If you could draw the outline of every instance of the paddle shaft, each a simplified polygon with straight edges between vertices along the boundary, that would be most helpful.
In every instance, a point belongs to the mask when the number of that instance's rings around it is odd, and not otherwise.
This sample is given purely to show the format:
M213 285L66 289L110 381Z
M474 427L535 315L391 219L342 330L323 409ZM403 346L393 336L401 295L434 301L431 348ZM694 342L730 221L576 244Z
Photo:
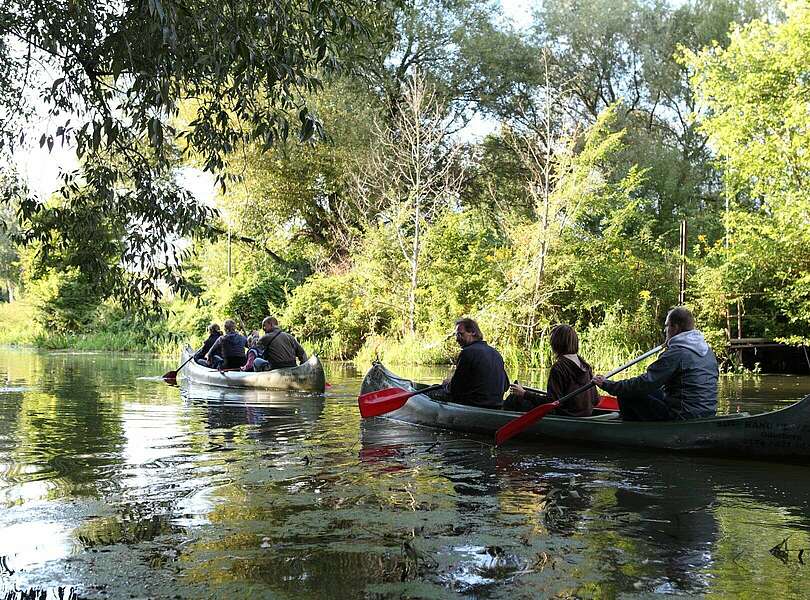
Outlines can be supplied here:
M593 408L612 411L618 411L618 406L617 399L612 396L609 395L605 396L599 396L599 401ZM522 386L525 390L546 398L548 397L548 391L525 386Z
M500 428L496 433L496 445L500 445L512 437L518 434L538 420L543 418L561 404L596 385L592 380L587 384L562 397L558 401L538 406L521 416L514 419ZM606 379L624 370L658 352L665 346L660 345L655 348L645 353L633 360L612 371L605 376Z
M178 372L187 364L192 360L193 360L196 354L196 352L190 356L187 360L183 362L181 366L177 369Z
M175 379L178 372L196 356L197 351L196 351L185 361L174 371L170 371L166 373L163 377L165 379Z
M604 376L605 380L619 373L649 357L657 353L664 348L664 345L659 345L629 362L615 369ZM592 381L587 384L560 398L558 402L561 404L570 399L591 388L596 386L595 382Z

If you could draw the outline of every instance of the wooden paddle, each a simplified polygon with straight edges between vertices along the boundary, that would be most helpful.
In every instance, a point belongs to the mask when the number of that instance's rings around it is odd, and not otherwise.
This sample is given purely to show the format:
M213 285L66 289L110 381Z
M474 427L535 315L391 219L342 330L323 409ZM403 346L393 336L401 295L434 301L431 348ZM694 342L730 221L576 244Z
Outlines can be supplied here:
M497 430L496 435L496 445L502 444L551 412L564 402L595 386L595 382L590 382L559 399L558 401L540 405L508 423ZM660 345L633 360L610 372L604 377L607 379L658 352L665 347Z
M386 413L394 411L404 406L408 399L415 395L437 390L442 388L444 384L436 384L419 390L411 391L394 387L366 393L358 396L358 404L362 418L375 417Z
M594 408L603 410L614 411L618 411L619 409L618 401L616 397L608 395L599 396L598 404ZM539 389L526 386L522 386L525 390L546 396L548 395L546 391Z
M198 351L195 351L185 362L180 365L177 370L167 372L161 377L165 380L176 380L177 374L181 369L193 359Z

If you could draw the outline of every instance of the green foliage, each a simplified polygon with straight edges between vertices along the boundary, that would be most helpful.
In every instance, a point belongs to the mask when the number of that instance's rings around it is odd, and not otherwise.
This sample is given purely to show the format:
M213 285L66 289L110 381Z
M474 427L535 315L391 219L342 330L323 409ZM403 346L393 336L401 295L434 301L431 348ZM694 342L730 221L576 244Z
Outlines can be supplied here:
M708 44L725 45L730 24L747 22L763 13L770 3L747 0L725 0L671 4L647 0L597 0L583 4L562 0L544 1L536 17L536 42L552 51L552 85L571 87L575 109L589 122L595 121L606 107L619 104L619 112L615 126L626 131L626 146L615 158L620 173L636 165L648 174L638 192L648 201L638 207L655 218L654 231L656 236L665 235L671 244L677 244L677 221L689 217L692 233L714 236L719 235L714 212L720 206L721 190L705 136L688 117L695 106L694 95L688 81L688 72L675 58L678 47L698 50Z
M810 44L806 41L810 27L810 9L805 2L794 1L787 4L787 20L783 23L772 24L762 21L755 21L732 32L730 45L725 49L715 45L701 52L684 51L683 60L694 72L692 80L705 112L701 127L710 137L723 159L730 191L736 194L747 190L755 200L765 200L773 209L784 200L788 200L810 173L810 158L807 151L810 139L807 129L806 109L810 90L806 69L810 58Z
M803 182L810 178L810 138L807 127L807 106L810 95L807 67L810 62L810 9L805 2L790 2L785 5L787 19L782 23L753 22L734 31L727 49L714 46L699 53L685 52L683 59L694 71L693 81L705 112L700 125L720 153L732 206L725 218L727 239L708 247L698 274L698 306L715 327L723 327L728 305L741 305L746 314L744 336L782 338L795 343L807 343L810 338L810 197Z
M454 320L463 315L473 314L494 301L503 289L504 281L499 261L503 254L504 240L500 239L482 216L473 211L465 212L447 212L432 226L425 238L424 253L425 258L424 273L417 295L418 303L417 313L421 331L444 335L449 331Z
M299 337L327 351L330 358L348 358L354 355L369 335L385 331L391 319L390 312L372 301L364 291L361 281L352 272L341 275L315 275L293 291L283 317L283 324L294 332Z
M294 256L313 252L306 245L313 246L316 254L332 260L345 257L360 232L364 212L354 203L350 192L351 180L359 166L363 165L371 144L373 124L384 111L373 95L348 79L336 79L310 101L330 135L328 139L315 140L308 144L280 143L270 151L263 152L260 144L251 145L245 159L235 166L235 171L244 176L243 184L229 193L224 200L241 231L253 231L258 223L272 225L259 234L259 238L271 237L270 242L284 256ZM288 224L283 233L273 224Z
M400 337L394 338L389 336L373 335L368 337L353 359L358 365L368 365L378 358L385 364L408 365L426 365L451 364L454 357L459 351L454 341L439 337L406 334Z
M27 301L20 299L14 302L8 303L0 302L0 345L28 345L33 343L34 339L41 331L40 327L32 319L33 305Z
M90 262L79 265L89 278L115 279L112 292L135 309L148 299L157 302L161 295L159 280L180 291L187 285L177 265L165 257L183 253L176 240L204 235L214 212L177 184L173 173L182 152L194 157L225 187L228 157L248 143L257 143L268 149L296 129L302 142L322 133L322 125L306 105L306 98L322 86L321 77L337 71L347 61L359 72L363 63L348 57L373 24L383 21L389 5L347 0L236 2L224 10L219 3L130 2L124 3L43 1L31 3L14 0L0 4L0 112L10 117L0 123L0 152L7 153L30 134L26 121L40 104L48 111L47 125L31 136L50 149L56 144L75 144L80 163L78 171L64 173L63 201L58 207L44 206L29 196L21 199L24 234L47 248L55 231L63 238L79 242L92 230L80 217L89 203L99 219L119 228L123 241L119 257L130 269L117 269L116 263ZM176 119L181 103L194 99L194 118L184 123ZM28 84L40 89L38 98L22 87ZM50 83L39 85L41 70Z
M35 308L34 317L37 323L44 328L61 334L78 332L91 326L95 319L98 307L103 297L93 282L75 266L61 271L52 271L28 283L28 292L34 303Z
M288 279L271 272L264 272L251 276L243 275L233 280L229 285L225 286L226 292L219 308L222 313L236 319L238 323L243 323L247 329L256 329L264 317L276 312L284 306L286 298L286 288L291 284Z
M810 145L807 127L810 9L802 2L785 3L784 20L750 21L764 11L783 16L759 0L665 3L649 0L546 1L538 8L534 35L522 36L499 24L496 6L484 0L421 0L411 3L319 2L308 10L285 0L274 6L275 21L255 20L255 7L238 5L226 14L207 5L151 5L145 11L90 3L49 15L50 3L0 9L0 17L26 33L21 45L59 77L44 95L45 104L69 113L78 101L88 103L79 123L62 125L61 135L80 146L81 168L53 201L37 205L13 177L3 187L6 221L19 206L22 226L0 241L0 280L10 283L17 271L17 241L29 244L20 261L40 323L17 337L51 347L66 344L159 350L182 336L198 344L208 323L231 317L252 329L270 312L325 357L424 363L445 362L457 349L442 339L458 316L475 317L511 366L548 366L548 328L561 321L577 326L585 354L599 369L611 368L660 341L661 320L677 299L677 232L680 219L689 220L689 303L718 352L725 343L727 309L741 302L746 334L803 343L810 340L810 201ZM185 161L220 175L223 220L179 189L174 170ZM18 79L27 59L0 47L0 107L16 102ZM478 114L501 117L498 133L462 146L452 130ZM134 317L138 299L161 296L161 280L184 292L158 305L170 312L164 321ZM85 20L112 33L97 45L77 33ZM227 241L214 228L256 239L262 246ZM122 51L133 38L147 50L135 59ZM294 122L305 145L287 142ZM60 134L48 130L41 143L50 146Z

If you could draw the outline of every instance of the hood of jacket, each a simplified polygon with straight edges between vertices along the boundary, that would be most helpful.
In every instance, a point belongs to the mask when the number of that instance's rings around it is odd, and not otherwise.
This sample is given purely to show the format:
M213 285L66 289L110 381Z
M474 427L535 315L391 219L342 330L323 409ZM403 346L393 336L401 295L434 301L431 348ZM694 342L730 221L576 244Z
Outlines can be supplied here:
M699 356L704 356L709 352L709 347L702 333L697 330L691 330L674 335L668 342L668 347L672 348L677 347L683 347L695 353Z

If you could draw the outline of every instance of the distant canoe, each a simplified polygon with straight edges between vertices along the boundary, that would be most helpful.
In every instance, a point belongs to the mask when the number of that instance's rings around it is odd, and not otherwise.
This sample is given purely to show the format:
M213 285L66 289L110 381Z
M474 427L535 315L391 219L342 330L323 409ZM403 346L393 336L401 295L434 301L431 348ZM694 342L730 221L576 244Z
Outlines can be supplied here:
M325 374L318 356L312 355L307 362L295 367L281 368L270 371L254 372L230 371L221 371L201 366L192 360L180 372L192 382L219 387L279 390L293 390L323 393L325 389ZM188 346L183 353L183 362L195 352Z
M772 412L754 415L741 413L684 421L648 422L623 422L616 413L607 413L590 417L569 417L549 415L525 430L518 439L541 441L552 438L579 444L583 443L615 447L622 446L683 452L693 452L753 459L790 460L807 464L810 457L810 395L802 400L784 408ZM402 408L387 414L387 418L418 425L493 436L496 430L522 413L476 407L438 401L417 393ZM425 386L400 377L387 370L381 363L375 363L366 374L361 387L361 394L392 387L415 391Z

